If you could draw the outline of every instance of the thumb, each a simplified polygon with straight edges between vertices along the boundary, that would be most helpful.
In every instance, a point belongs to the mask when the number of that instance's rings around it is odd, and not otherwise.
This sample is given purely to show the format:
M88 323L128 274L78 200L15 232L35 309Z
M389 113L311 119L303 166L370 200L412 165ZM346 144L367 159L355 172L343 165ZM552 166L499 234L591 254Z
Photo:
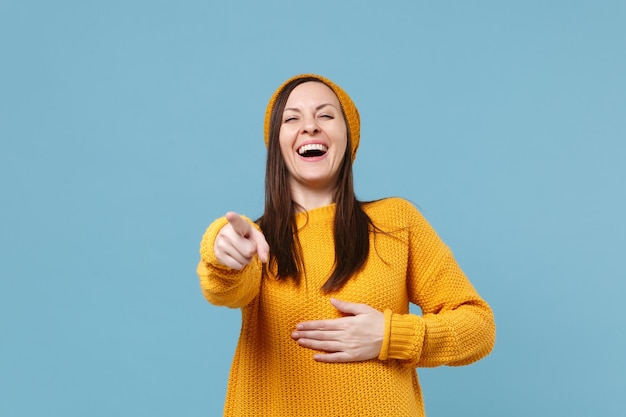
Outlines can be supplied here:
M251 227L250 239L256 243L257 250L257 254L262 263L266 263L269 258L269 249L270 251L269 245L264 236L262 232L255 229Z
M362 314L366 312L366 306L362 304L349 302L340 300L334 298L330 298L331 304L338 310L343 313L354 315Z

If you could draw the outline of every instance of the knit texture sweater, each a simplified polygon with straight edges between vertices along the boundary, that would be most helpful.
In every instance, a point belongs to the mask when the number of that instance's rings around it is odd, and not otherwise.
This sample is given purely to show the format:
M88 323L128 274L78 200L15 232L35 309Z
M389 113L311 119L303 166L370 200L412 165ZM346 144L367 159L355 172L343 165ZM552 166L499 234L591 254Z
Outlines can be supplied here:
M297 214L298 237L301 244L304 267L298 284L292 279L276 280L276 270L264 267L257 257L241 271L222 266L212 250L219 230L228 223L225 218L218 219L206 230L201 243L201 259L197 269L203 294L210 303L242 310L242 327L230 373L224 412L224 416L295 416L312 417L373 416L396 417L425 415L415 367L469 364L487 355L492 349L495 338L495 326L491 309L475 290L454 259L451 252L419 212L406 200L391 198L365 204L364 209L380 231L370 233L370 255L364 267L348 281L342 289L332 294L324 294L320 290L332 272L334 263L333 224L335 209L332 205ZM345 363L321 363L312 359L314 351L300 346L290 336L298 322L341 317L330 301L330 297L368 305L384 313L385 325L383 344L378 358L366 361ZM421 307L422 315L409 314L409 302Z

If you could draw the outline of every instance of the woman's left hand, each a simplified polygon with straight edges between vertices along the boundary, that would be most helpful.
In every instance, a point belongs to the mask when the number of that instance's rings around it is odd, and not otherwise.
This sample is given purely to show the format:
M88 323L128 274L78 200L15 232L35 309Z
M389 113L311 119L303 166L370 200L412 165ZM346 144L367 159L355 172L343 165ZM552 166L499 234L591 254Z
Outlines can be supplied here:
M300 322L291 336L297 341L299 345L310 349L327 352L313 355L316 361L330 363L364 361L378 357L381 349L384 333L384 317L383 313L367 305L342 301L331 298L332 305L347 316L335 319Z

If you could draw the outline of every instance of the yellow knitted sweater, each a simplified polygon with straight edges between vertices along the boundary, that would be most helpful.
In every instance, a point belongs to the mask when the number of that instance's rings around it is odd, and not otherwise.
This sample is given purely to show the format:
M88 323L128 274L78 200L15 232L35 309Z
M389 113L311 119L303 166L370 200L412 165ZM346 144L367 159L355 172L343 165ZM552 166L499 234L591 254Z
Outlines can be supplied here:
M334 259L333 232L334 204L297 215L298 232L303 254L304 269L298 286L293 280L276 280L274 271L267 271L257 258L242 271L233 270L220 264L214 256L213 245L218 232L228 222L223 218L217 220L206 230L201 245L201 260L198 266L201 288L207 300L213 304L242 309L242 328L231 369L224 412L224 416L300 416L305 417L376 416L387 417L424 416L424 409L415 367L469 364L487 355L495 342L495 328L491 309L479 296L455 261L451 252L419 212L406 200L392 198L366 204L365 210L376 226L385 231L370 234L370 254L365 267L332 297L347 301L367 304L385 313L385 331L382 349L377 359L351 363L320 363L312 359L314 351L301 347L290 336L296 324L303 321L334 318L340 315L320 289L332 271ZM422 316L409 314L409 301L421 307Z

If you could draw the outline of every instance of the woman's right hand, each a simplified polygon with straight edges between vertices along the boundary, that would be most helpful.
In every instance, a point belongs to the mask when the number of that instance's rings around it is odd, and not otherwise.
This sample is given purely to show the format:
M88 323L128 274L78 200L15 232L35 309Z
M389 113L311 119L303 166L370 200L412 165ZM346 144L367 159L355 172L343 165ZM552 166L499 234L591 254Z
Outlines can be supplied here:
M262 232L259 231L239 215L233 212L227 212L226 217L228 224L223 227L218 234L215 240L214 247L214 253L219 262L226 266L234 269L241 270L252 261L253 258L256 254L263 263L267 262L269 255L269 246Z

